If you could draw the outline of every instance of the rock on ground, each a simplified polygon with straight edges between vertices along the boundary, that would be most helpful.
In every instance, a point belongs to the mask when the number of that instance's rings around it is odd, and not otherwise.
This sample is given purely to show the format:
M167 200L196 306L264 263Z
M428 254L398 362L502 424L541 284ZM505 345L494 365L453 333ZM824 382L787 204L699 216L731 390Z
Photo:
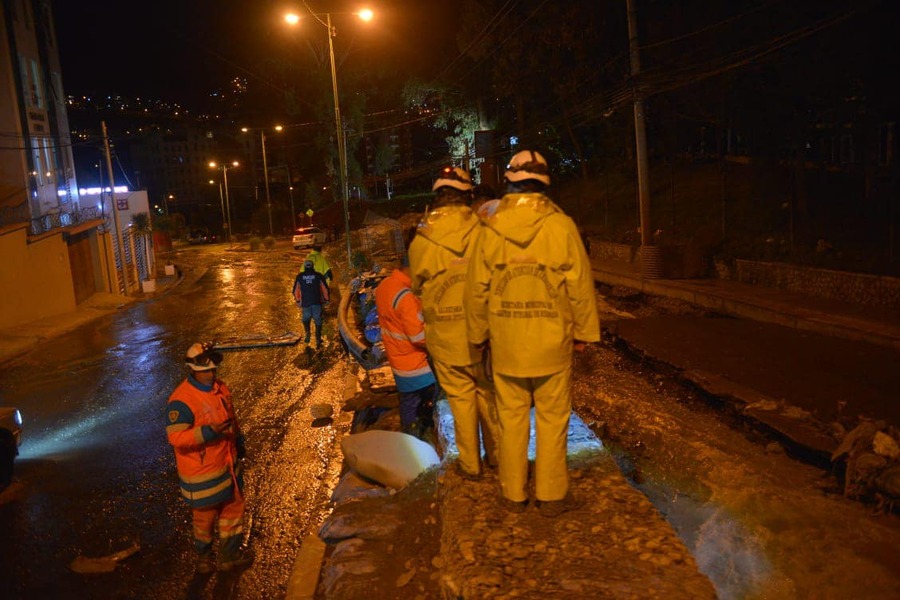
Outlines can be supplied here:
M715 591L707 578L699 573L695 561L673 530L642 493L629 485L609 455L603 454L591 459L572 471L571 490L579 504L578 509L554 518L542 517L533 505L521 514L510 513L500 505L498 498L499 483L493 471L477 482L462 479L453 469L447 469L440 482L439 491L443 527L439 560L442 587L447 597L500 599L507 598L651 598L692 599L715 598Z

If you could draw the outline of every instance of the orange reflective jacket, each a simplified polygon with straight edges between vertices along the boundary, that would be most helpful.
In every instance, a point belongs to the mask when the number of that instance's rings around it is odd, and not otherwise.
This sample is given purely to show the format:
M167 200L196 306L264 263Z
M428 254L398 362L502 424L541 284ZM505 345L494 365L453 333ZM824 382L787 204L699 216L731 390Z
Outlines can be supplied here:
M216 380L208 391L193 378L188 378L177 387L170 397L167 406L167 439L174 449L177 469L184 499L193 507L210 506L233 498L235 481L240 485L240 470L237 458L237 438L240 434L237 424L229 390L223 381ZM224 422L231 419L235 434L224 436L216 433L210 425Z
M434 376L428 363L425 348L425 336L421 302L410 290L411 276L396 268L392 273L379 284L375 291L375 301L384 345L388 360L394 374L398 390L402 392L418 390L435 382Z

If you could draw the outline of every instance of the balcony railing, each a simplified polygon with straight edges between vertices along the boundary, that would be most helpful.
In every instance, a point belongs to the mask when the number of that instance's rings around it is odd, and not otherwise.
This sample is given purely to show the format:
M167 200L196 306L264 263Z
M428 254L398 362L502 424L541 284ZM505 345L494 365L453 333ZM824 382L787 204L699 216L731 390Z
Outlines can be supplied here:
M58 228L62 228L102 218L101 210L95 206L89 206L70 211L56 211L45 214L37 218L31 219L30 235L39 235L53 230Z

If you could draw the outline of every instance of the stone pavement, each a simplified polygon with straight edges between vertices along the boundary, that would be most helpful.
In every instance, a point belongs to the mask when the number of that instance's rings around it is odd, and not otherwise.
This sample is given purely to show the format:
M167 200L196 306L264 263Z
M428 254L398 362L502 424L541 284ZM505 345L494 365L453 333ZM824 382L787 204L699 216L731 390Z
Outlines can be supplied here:
M571 493L577 503L576 509L555 518L544 518L531 502L524 513L510 513L498 501L499 482L495 471L488 469L479 481L464 480L447 460L455 457L452 420L445 402L440 402L437 419L447 467L439 486L441 535L440 552L433 562L439 569L439 582L444 598L679 598L690 599L715 598L715 592L708 578L699 572L696 562L677 534L646 496L628 482L610 454L584 422L573 413L570 423L568 445ZM529 457L534 460L534 411Z
M649 295L678 299L736 319L672 316L653 318L608 320L601 324L608 339L613 339L638 355L671 367L685 379L711 395L731 402L732 408L816 462L827 463L842 431L853 427L863 417L900 425L900 406L895 401L900 382L900 315L895 311L853 305L722 280L681 280L645 279L626 262L592 259L595 280L608 285L624 286Z

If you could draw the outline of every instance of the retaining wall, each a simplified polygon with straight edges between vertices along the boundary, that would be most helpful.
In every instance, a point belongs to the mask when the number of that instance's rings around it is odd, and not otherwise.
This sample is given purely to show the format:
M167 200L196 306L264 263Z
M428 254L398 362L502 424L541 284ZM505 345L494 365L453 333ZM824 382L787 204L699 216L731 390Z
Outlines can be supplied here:
M771 288L861 305L900 309L900 278L814 268L782 263L755 261L738 259L731 265L719 260L713 261L715 267L710 276L737 281L745 284ZM592 258L622 262L640 267L640 248L632 245L591 240L590 253ZM677 260L667 260L664 278L679 278L690 277L686 269L682 271L677 268Z
M736 260L734 268L730 274L733 279L746 284L766 287L863 305L900 309L900 278L812 268L780 263Z

